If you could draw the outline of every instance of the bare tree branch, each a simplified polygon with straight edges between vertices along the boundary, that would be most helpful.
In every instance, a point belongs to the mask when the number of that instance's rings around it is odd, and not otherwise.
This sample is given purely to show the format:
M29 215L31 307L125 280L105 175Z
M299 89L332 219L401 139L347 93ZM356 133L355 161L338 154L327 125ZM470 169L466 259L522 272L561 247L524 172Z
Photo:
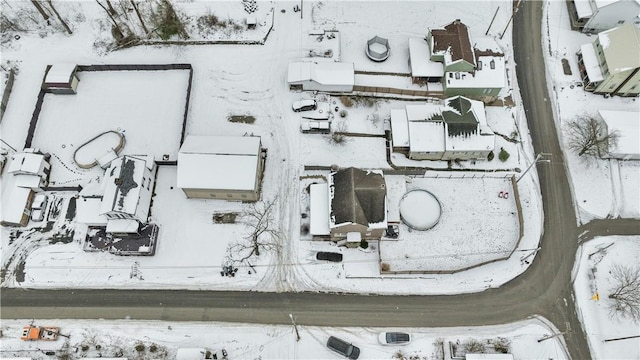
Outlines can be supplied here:
M629 318L636 322L640 322L640 266L631 267L616 264L612 266L610 272L612 279L612 287L610 288L608 298L612 300L609 303L609 310L611 315L618 317Z
M582 115L569 122L566 127L569 148L578 154L578 156L599 157L608 154L609 150L617 145L619 137L618 132L608 132L606 125L604 122L590 116Z
M235 263L245 263L254 256L259 257L262 251L280 251L279 239L281 235L278 225L275 220L275 214L277 198L267 201L261 201L250 204L243 214L246 223L249 228L249 233L243 239L232 244L227 248L228 258Z

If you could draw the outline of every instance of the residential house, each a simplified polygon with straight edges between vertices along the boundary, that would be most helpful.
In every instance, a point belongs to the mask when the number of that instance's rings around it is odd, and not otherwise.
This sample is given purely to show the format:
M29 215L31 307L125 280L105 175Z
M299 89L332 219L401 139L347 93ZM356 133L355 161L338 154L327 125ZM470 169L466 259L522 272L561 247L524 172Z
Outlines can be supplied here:
M599 114L604 121L607 127L607 133L617 132L618 140L616 144L608 149L607 157L625 160L640 160L640 111L612 111L600 110Z
M506 85L505 59L504 54L495 40L487 37L476 39L472 41L466 25L458 19L441 29L431 29L425 38L426 44L418 39L410 39L409 44L410 63L413 82L418 83L441 81L443 85L444 91L447 96L463 95L489 101L494 100Z
M235 136L202 136L188 135L184 141L178 155L177 186L182 189L188 198L214 199L252 201L257 201L260 196L260 187L266 154L262 148L260 137L248 136L241 137Z
M445 99L443 105L431 104L414 104L406 105L404 109L393 109L391 113L392 151L406 154L409 159L418 160L456 160L485 159L495 146L495 135L487 123L483 103L460 96Z
M640 2L636 0L566 0L572 29L581 31L585 33L596 33L614 28L623 24L637 21L640 14Z
M593 42L582 45L577 54L580 74L586 90L599 94L625 96L638 96L640 92L640 48L640 30L632 24L626 24L619 27L599 33Z
M147 224L151 203L151 199L155 182L156 167L152 156L141 156L125 155L111 162L104 175L104 193L101 203L99 215L105 216L107 220L106 231L110 233L137 233L143 224Z
M28 225L32 202L36 192L42 191L42 187L47 185L50 171L49 154L42 154L38 149L25 149L24 152L14 154L9 157L9 161L7 167L7 174L3 177L1 218L0 223L3 226L14 226L19 227Z
M311 211L310 224L310 233L316 238L322 238L334 240L345 240L352 243L358 243L362 240L375 239L380 239L387 227L386 204L386 186L382 173L378 171L367 171L350 167L331 174L327 183L313 184L310 188L310 207Z
M288 84L292 90L316 91L335 92L352 92L355 80L355 71L353 63L330 62L294 62L289 64L288 69Z

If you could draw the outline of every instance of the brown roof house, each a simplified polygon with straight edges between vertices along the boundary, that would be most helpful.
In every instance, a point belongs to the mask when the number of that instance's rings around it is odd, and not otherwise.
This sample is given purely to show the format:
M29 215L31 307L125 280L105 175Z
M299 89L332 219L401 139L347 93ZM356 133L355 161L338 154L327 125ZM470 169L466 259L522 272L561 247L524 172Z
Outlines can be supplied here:
M351 167L337 171L332 175L329 183L330 193L330 209L329 226L331 239L345 239L349 242L359 242L363 239L380 239L387 227L386 204L386 186L382 173L378 171L365 171Z
M441 81L444 89L445 95L450 96L460 95L473 97L487 101L493 100L506 85L506 78L504 54L497 42L493 38L484 37L472 40L466 26L459 19L439 29L430 29L424 41L410 38L410 61L414 83Z

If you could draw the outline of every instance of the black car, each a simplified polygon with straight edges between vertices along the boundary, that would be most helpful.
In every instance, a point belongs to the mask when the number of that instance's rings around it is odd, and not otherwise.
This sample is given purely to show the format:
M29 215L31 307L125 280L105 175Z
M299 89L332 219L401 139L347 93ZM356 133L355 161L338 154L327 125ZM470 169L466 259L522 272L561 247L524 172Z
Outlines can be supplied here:
M330 336L327 343L327 347L335 352L340 354L348 358L353 360L358 359L360 352L359 348L345 341L335 337Z
M316 255L316 259L319 260L324 260L334 262L341 262L344 256L340 253L326 252L318 252Z

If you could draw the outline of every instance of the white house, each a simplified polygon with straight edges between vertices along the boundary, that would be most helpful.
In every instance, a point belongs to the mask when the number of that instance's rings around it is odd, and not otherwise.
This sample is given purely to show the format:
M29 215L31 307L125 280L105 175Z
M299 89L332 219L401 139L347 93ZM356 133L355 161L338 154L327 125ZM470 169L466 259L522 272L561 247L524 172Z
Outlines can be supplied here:
M41 188L47 185L47 180L50 172L49 155L45 155L34 149L26 149L21 153L16 153L9 157L9 162L7 166L7 172L2 181L2 195L1 200L2 204L0 224L4 226L25 226L28 224L33 198L36 192L41 191Z
M152 156L139 156L125 155L111 162L110 166L106 169L104 179L104 191L99 214L108 218L106 231L113 233L136 233L140 226L147 223L155 179L156 166Z
M600 115L605 122L609 133L613 132L617 132L619 136L618 141L615 147L609 148L608 157L625 160L640 160L640 112L636 111L613 111L599 110Z
M355 77L354 63L326 62L294 62L289 64L288 69L288 83L291 89L315 91L338 92L353 92Z
M616 27L626 23L637 21L640 14L640 2L636 0L566 0L571 22L571 26L573 30L579 30L586 33L596 33Z
M178 155L177 186L182 189L188 198L216 199L250 201L257 201L260 196L260 187L264 163L264 154L262 150L260 137L248 136L241 137L235 136L204 136L188 135L184 141Z
M485 159L495 146L495 135L487 124L483 102L471 100L461 96L445 99L444 105L428 104L405 105L405 109L395 109L391 111L392 151L406 154L410 159L419 160L452 160Z

